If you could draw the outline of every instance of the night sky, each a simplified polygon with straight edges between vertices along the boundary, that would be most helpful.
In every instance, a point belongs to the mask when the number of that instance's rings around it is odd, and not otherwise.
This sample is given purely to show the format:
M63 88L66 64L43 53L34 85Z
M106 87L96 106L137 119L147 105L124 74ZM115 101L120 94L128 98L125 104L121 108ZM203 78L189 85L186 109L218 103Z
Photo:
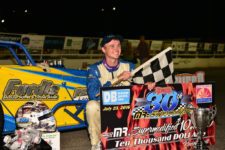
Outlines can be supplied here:
M0 20L4 19L5 22L1 22L0 28L0 32L25 33L47 34L54 35L83 36L91 36L98 37L109 33L120 34L128 38L136 38L140 35L145 35L148 39L177 38L195 38L224 40L225 34L225 4L224 0L185 0L181 1L167 0L138 0L132 0L128 1L122 0L103 0L105 1L96 0L66 1L51 1L47 0L31 1L23 1L17 2L9 0L5 5L0 5Z

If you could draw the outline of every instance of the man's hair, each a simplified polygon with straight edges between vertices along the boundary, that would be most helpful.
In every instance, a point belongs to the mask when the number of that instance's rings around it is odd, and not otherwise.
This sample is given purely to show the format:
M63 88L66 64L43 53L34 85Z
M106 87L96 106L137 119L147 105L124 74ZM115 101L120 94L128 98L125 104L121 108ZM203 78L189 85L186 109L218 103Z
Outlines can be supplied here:
M119 40L121 43L123 40L122 36L118 35L109 34L111 35L104 36L100 44L101 48L102 47L106 44L110 42L110 41L114 39L115 40Z

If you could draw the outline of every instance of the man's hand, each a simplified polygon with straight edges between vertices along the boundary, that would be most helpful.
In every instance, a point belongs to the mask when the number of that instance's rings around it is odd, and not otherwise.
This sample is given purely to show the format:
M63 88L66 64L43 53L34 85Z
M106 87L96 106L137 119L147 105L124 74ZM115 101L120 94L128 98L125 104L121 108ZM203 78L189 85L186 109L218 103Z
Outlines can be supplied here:
M148 82L144 84L148 86L148 90L150 90L150 91L155 88L155 83L153 82Z
M125 71L118 76L119 81L124 81L128 80L131 76L131 72L129 71Z
M122 72L119 76L116 77L118 78L113 79L111 82L113 86L116 85L122 81L127 81L130 77L131 79L131 75L132 75L130 71L126 71Z
M50 72L50 68L48 64L45 62L41 62L43 63L37 63L37 66L42 68L44 70L42 71L49 72Z

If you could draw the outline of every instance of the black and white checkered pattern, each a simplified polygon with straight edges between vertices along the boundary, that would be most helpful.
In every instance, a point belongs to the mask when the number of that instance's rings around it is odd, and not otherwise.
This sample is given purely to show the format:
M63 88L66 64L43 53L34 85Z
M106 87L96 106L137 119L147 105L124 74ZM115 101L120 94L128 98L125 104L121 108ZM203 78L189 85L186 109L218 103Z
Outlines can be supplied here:
M154 82L157 84L167 84L172 83L175 81L174 78L174 70L172 58L172 49L165 49L165 50L158 54L151 59L154 59L150 61L149 64L140 69L139 71L134 74L133 78L133 82L136 84L143 84L147 82Z
M144 112L145 111L145 107L144 109L145 106L140 106L142 107L137 107L133 109L132 114L132 116L136 116L134 115L139 112Z

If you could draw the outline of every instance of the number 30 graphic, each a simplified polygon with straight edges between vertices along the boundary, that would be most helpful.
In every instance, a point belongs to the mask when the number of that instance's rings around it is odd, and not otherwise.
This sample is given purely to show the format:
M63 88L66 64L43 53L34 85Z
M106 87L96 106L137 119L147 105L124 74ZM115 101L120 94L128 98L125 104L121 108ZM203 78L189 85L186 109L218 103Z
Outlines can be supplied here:
M150 93L146 96L147 102L148 100L148 105L145 106L145 111L149 112L147 113L152 113L154 111L159 111L161 109L164 111L170 111L174 110L178 105L179 101L177 98L177 94L178 95L176 91L172 91L172 93L164 94L158 94L154 92Z

